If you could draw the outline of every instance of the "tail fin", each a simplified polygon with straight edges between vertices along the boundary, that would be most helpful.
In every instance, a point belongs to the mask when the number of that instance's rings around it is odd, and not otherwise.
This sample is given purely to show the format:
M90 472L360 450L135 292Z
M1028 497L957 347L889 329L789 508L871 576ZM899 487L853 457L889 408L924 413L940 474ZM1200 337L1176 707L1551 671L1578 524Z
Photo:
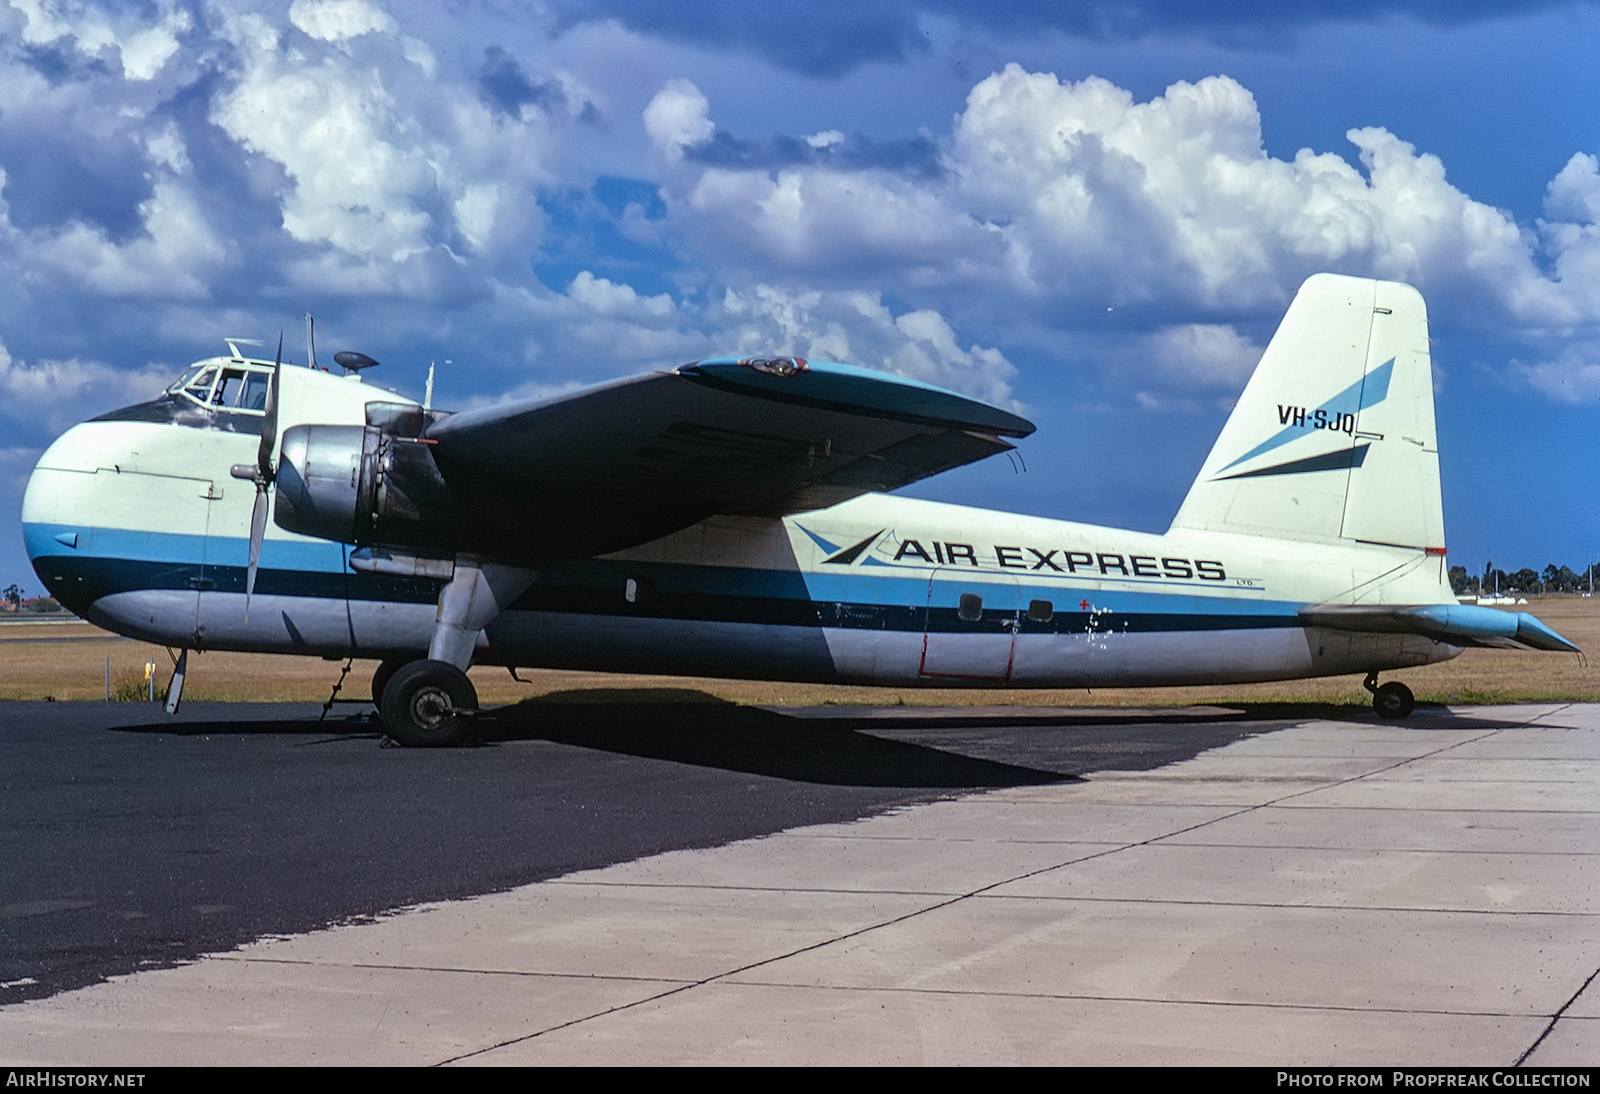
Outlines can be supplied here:
M1442 551L1444 539L1426 312L1420 293L1404 284L1321 274L1307 280L1292 303L1172 524L1173 528L1235 532L1313 542L1357 541Z

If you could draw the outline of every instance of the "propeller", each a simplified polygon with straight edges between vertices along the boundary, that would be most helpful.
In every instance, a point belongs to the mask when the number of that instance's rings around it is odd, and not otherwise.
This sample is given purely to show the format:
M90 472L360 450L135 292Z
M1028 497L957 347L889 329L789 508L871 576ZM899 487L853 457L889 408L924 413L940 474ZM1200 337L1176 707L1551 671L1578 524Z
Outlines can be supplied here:
M245 619L247 623L250 602L256 580L269 508L269 493L277 474L272 459L277 440L278 407L282 353L282 333L280 332L277 352L266 396L257 464L253 469L244 464L234 469L236 476L241 469L248 471L243 477L252 478L256 485L256 495L252 512L246 586Z

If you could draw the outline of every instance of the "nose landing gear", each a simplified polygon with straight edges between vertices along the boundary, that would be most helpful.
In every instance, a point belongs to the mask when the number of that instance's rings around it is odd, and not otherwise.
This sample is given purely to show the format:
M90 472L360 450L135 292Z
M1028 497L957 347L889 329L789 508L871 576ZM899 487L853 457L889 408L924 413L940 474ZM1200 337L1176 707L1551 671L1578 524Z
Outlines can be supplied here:
M1410 688L1398 681L1391 681L1380 686L1377 683L1377 671L1368 674L1362 684L1373 696L1373 708L1379 717L1391 720L1403 720L1411 714L1415 705L1414 695Z

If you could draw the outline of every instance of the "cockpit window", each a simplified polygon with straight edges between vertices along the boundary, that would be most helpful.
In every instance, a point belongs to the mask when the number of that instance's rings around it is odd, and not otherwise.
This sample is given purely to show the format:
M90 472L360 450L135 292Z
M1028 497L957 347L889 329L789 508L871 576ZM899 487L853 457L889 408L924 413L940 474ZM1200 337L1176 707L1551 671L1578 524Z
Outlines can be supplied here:
M198 376L184 386L184 392L203 404L209 404L210 392L216 373L215 368L209 368L201 371Z
M237 405L239 395L244 385L245 371L238 369L225 369L211 399L212 405L231 409Z
M201 365L194 365L188 369L172 384L166 390L170 393L175 393L185 390L196 378L205 367Z
M181 394L209 409L260 414L265 410L271 373L265 366L252 362L244 364L229 363L224 365L203 363L191 367L166 390L170 394Z
M262 372L250 372L246 377L239 405L243 410L265 411L267 392L270 381L270 374Z

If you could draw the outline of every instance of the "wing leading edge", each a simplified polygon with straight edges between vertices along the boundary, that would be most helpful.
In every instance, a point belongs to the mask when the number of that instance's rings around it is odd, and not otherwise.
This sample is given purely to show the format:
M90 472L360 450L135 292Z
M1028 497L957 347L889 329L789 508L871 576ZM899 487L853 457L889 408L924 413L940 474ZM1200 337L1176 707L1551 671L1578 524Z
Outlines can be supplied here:
M551 398L512 403L454 414L431 425L422 436L467 520L485 520L501 509L524 549L546 557L602 553L649 541L717 514L781 515L821 508L873 491L887 491L1014 447L1005 437L1024 438L1035 426L1009 411L935 387L883 373L830 362L806 362L791 358L744 360L717 358Z

